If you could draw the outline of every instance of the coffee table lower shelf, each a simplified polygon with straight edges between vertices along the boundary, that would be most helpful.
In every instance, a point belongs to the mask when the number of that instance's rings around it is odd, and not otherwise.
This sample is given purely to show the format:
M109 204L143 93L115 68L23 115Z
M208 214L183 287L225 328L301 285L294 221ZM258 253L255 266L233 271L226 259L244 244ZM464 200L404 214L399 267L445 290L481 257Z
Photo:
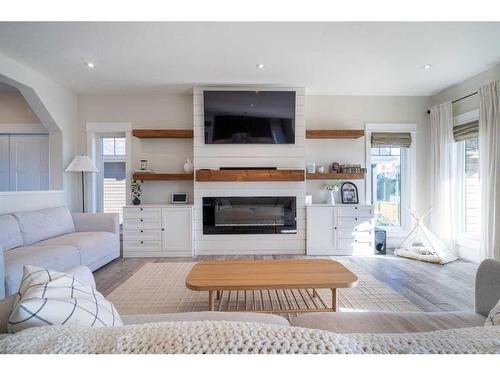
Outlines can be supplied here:
M315 289L273 289L269 290L236 290L208 291L208 307L210 311L241 311L268 313L301 313L326 311L330 312L337 311L337 296L336 289L331 289L332 297L332 304L330 307Z

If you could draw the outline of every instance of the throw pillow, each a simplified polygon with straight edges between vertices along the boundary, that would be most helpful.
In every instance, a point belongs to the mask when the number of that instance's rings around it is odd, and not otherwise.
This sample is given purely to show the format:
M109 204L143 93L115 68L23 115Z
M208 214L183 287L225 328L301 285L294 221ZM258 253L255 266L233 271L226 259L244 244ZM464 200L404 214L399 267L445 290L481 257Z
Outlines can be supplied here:
M486 326L500 326L500 299L495 306L490 312L486 320L485 325Z
M19 292L8 322L8 332L13 333L29 328L50 325L72 325L90 327L103 327L122 326L123 324L119 315L112 303L104 298L94 287L88 285L71 275L64 273L33 266L24 266L24 273Z

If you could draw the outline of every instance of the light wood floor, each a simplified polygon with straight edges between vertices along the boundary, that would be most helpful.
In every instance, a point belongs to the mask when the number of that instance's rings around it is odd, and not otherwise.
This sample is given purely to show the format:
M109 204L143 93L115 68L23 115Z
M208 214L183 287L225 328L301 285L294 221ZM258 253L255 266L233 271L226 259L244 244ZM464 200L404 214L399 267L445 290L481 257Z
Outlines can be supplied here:
M439 311L472 310L474 306L474 278L478 265L470 262L458 261L445 265L438 265L400 258L390 255L384 256L362 257L337 257L345 261L347 266L351 263L355 263L387 286L408 299L423 311ZM137 271L146 263L155 262L197 261L211 259L262 259L285 258L305 258L305 256L222 256L218 257L172 258L136 258L118 259L96 271L95 276L98 290L105 295L107 295Z

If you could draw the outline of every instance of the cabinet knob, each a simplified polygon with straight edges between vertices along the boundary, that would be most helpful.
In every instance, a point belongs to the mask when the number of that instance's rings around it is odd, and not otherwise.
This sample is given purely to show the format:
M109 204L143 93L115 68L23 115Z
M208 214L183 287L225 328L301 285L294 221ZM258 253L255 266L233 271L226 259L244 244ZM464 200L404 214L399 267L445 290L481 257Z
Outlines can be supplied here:
M356 222L358 219L359 218L355 218Z
M140 230L140 233L143 233L143 230Z
M143 219L140 219L140 222L143 222Z
M337 228L335 225L334 229L336 230Z
M142 244L143 244L143 241L139 242Z
M143 211L143 208L140 208L140 211Z
M165 229L163 228L160 230L165 231Z
M357 209L359 208L355 206L354 209L358 210Z

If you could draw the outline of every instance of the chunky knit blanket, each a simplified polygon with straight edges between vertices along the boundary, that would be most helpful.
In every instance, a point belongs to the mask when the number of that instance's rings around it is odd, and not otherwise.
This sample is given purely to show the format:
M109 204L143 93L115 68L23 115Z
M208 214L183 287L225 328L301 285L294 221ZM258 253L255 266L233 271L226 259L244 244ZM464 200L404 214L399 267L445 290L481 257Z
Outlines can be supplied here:
M285 326L253 323L233 322L197 321L199 322L165 322L109 328L92 328L61 326L52 326L28 329L0 340L0 353L193 353L281 353L285 354L306 353L372 353L376 354L397 353L500 353L500 327L482 327L407 334L336 334L325 331Z

